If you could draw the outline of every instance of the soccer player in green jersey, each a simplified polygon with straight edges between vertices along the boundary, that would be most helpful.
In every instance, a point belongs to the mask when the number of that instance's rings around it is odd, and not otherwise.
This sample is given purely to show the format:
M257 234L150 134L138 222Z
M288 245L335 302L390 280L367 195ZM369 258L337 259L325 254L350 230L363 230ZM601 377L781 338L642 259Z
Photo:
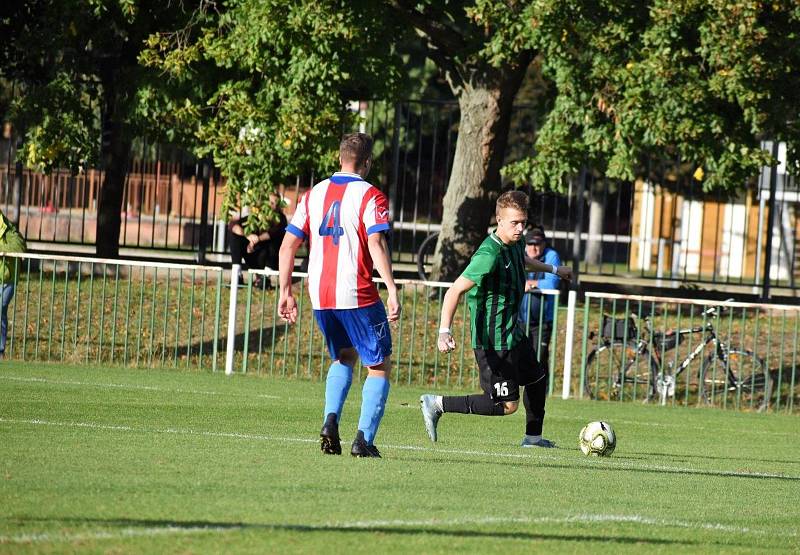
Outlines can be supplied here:
M526 257L523 237L527 222L528 196L519 191L509 191L499 196L496 206L497 229L488 236L474 254L468 266L444 295L437 346L441 352L451 352L456 346L450 331L450 325L462 294L466 293L470 312L472 346L478 363L483 393L463 396L422 395L420 401L426 431L433 442L437 441L437 424L443 413L458 413L491 416L502 416L514 413L519 405L520 387L524 387L523 401L526 412L526 429L522 447L555 447L554 443L542 438L548 375L545 365L539 363L530 338L518 324L517 317L526 282L526 265L534 271L557 274L562 279L570 280L572 276L570 267L554 266Z

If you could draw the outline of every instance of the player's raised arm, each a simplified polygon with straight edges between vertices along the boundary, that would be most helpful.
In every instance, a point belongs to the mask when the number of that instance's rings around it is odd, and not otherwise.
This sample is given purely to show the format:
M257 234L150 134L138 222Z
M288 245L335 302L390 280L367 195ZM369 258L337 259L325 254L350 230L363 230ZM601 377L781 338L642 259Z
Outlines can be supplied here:
M525 258L526 266L536 272L550 273L557 275L562 279L569 281L572 279L572 269L567 266L555 266L540 261L534 258L532 258L526 255Z
M397 293L397 288L393 278L392 268L388 245L384 233L379 232L370 234L368 238L368 248L373 261L374 266L380 276L384 281L386 285L388 293L387 306L387 318L390 322L398 320L400 315L401 309Z
M461 296L475 286L474 282L462 276L460 276L446 292L443 299L440 320L440 326L438 338L438 347L441 352L449 352L455 349L455 343L450 330L451 324Z

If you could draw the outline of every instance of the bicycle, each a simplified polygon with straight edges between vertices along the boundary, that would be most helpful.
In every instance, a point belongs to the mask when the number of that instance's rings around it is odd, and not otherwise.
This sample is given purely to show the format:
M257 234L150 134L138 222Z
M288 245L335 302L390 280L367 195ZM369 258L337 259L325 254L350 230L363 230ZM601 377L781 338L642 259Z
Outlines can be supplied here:
M427 281L429 276L426 270L426 263L428 259L434 252L440 232L436 231L430 233L422 242L418 249L416 257L417 263L417 269L420 280Z
M760 411L767 410L771 396L772 382L765 362L750 350L727 344L718 337L713 322L719 307L711 307L702 313L707 321L700 326L664 332L651 331L651 314L642 315L644 334L640 334L635 318L619 319L604 315L599 341L587 357L584 367L584 393L592 399L622 399L626 396L648 402L659 396L662 405L667 399L689 394L685 391L678 393L679 387L696 385L699 403L713 404L721 398L724 404L728 394L734 394L738 405L746 403ZM688 335L704 334L703 340L676 365L676 360L664 362L664 354L677 348ZM701 362L696 384L677 379L712 343L714 348Z

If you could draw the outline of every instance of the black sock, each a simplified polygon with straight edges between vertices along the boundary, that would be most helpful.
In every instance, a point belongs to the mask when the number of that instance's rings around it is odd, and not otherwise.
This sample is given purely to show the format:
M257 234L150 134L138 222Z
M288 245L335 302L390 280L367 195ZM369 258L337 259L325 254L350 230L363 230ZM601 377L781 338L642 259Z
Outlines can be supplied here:
M458 396L444 396L442 399L443 412L452 412L468 414L476 414L488 416L504 416L504 406L502 402L497 403L486 394L474 394L476 395Z
M545 413L545 406L548 384L547 376L545 378L536 383L525 386L523 394L523 402L526 414L526 435L541 435Z

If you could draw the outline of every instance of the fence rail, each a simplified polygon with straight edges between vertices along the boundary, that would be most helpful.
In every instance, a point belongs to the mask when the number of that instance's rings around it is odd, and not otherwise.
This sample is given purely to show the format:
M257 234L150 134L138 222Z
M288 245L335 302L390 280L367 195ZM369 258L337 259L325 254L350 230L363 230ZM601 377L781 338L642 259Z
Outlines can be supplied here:
M216 267L45 255L0 253L0 263L19 265L8 315L7 358L26 361L108 364L138 367L187 367L322 380L329 360L308 299L306 274L294 273L299 315L295 326L279 320L278 297L273 285L278 273L270 270L247 272L244 286L239 286L236 273ZM542 292L556 297L549 346L550 395L559 390L567 397L794 412L800 390L797 353L800 339L800 306L587 293L581 304L572 291L566 306L561 306L558 291ZM467 306L463 298L451 327L459 348L444 355L435 347L442 298L449 283L398 280L403 311L393 330L393 382L434 387L479 388L477 366L471 351ZM547 341L543 302L536 313L522 316L539 353ZM377 279L382 296L386 291Z
M727 301L604 294L586 293L581 336L581 364L573 390L578 396L599 399L641 400L668 404L729 406L754 410L779 409L793 410L799 381L797 352L800 335L800 307L772 304L757 304Z

